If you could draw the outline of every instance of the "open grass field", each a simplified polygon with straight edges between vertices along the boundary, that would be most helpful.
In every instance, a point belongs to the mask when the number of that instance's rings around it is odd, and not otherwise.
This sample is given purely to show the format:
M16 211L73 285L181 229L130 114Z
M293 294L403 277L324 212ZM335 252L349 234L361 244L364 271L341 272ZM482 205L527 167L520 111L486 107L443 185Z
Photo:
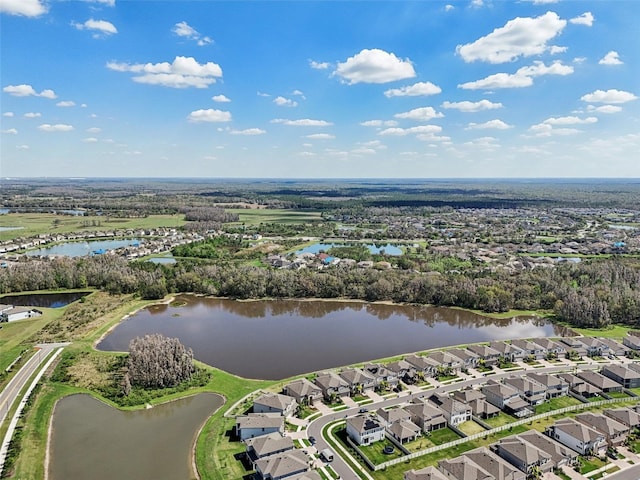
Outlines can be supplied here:
M485 429L479 424L472 420L468 420L458 425L458 429L465 433L467 435L471 435L485 431Z
M321 212L317 211L300 211L280 209L225 209L226 212L238 214L240 218L238 223L244 223L250 225L256 225L262 223L273 223L296 224L317 221L322 221Z
M509 424L517 420L516 418L501 411L496 417L485 419L484 421L493 428L495 428L504 425Z
M0 231L0 241L10 240L14 238L56 233L61 234L88 231L101 231L119 229L148 229L162 227L179 227L185 224L184 215L154 215L142 218L113 218L105 216L78 216L58 215L47 213L11 213L0 216L0 227L22 227L16 230Z

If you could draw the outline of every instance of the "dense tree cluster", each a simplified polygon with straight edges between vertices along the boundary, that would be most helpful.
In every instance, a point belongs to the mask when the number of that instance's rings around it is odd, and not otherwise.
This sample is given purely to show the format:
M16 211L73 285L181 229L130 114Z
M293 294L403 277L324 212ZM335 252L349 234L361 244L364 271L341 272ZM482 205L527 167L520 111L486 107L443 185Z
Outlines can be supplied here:
M123 382L123 393L128 394L132 386L139 386L145 388L163 388L172 387L189 380L194 372L193 353L191 349L187 349L177 338L168 338L158 334L135 338L130 342L126 373Z

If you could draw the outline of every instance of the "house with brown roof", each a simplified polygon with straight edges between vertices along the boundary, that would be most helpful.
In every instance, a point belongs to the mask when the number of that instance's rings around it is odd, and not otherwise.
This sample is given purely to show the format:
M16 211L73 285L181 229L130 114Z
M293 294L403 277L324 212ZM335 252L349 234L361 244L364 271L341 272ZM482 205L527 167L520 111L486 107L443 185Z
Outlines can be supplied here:
M445 351L436 351L429 354L426 358L430 359L442 368L448 370L452 373L457 373L462 368L463 364L462 360L455 356L449 352Z
M625 425L631 429L635 428L640 427L640 414L632 409L626 408L621 408L617 409L604 409L603 414Z
M424 402L418 399L414 399L411 403L404 408L411 416L410 419L413 423L419 426L425 433L441 429L447 427L447 420L443 411L437 407L427 402Z
M411 364L404 360L399 360L386 364L386 368L390 371L397 375L398 379L405 382L410 384L415 382L416 374L416 368Z
M627 334L623 339L623 345L627 347L632 350L636 350L634 351L640 350L640 336Z
M617 392L622 390L622 385L615 381L601 374L594 371L585 370L577 373L576 376L593 385L599 389L604 392Z
M334 397L350 396L351 390L349 384L339 376L333 372L326 372L318 375L314 380L314 382L322 391L324 398L328 400Z
M443 411L449 425L456 427L460 424L471 419L472 414L471 407L463 403L456 400L451 396L447 394L434 393L429 397L429 401Z
M520 418L531 415L535 412L526 401L522 399L518 391L510 386L490 380L482 387L482 391L486 396L488 402L506 412Z
M418 470L412 469L404 473L403 480L447 480L447 478L438 470L434 466L430 466Z
M550 353L554 355L558 358L562 358L566 353L566 346L560 343L545 337L531 339L531 342L536 344L540 346L546 350L545 357Z
M404 360L414 367L416 371L416 373L421 372L424 377L434 377L440 365L435 361L427 357L415 355L409 355L404 358Z
M501 357L510 362L518 362L524 360L525 352L521 349L512 344L505 341L494 341L489 343L489 347L499 352Z
M312 404L314 401L322 399L323 394L321 388L305 378L300 378L302 379L295 380L286 385L283 389L283 393L295 399L298 404Z
M554 375L541 373L527 373L527 377L536 382L543 385L546 390L546 398L549 399L563 396L568 394L569 387L568 383L559 377Z
M402 444L413 441L421 435L421 427L408 420L398 420L386 428L387 432L395 439Z
M460 359L462 363L462 368L475 368L478 363L478 357L479 356L467 349L459 348L453 348L446 351L451 354Z
M510 377L503 380L504 384L514 388L520 395L520 396L532 406L538 405L544 402L546 398L546 387L542 384L526 376L520 376L516 377Z
M361 394L374 389L376 385L375 382L375 378L371 374L364 370L357 368L345 368L338 374L349 386L351 395Z
M610 353L616 356L625 356L629 353L629 348L617 341L609 338L597 337L600 342L608 346L610 350Z
M503 439L498 443L493 445L492 448L498 455L516 467L522 472L527 475L531 474L535 469L539 469L544 473L552 470L553 466L550 455L524 440L516 436Z
M438 469L445 475L447 479L458 480L495 480L495 477L478 465L472 460L469 458L464 456L460 456L452 459L445 459L438 462Z
M370 363L364 366L364 370L373 376L375 382L376 388L382 388L383 386L388 389L392 389L398 386L399 382L399 376L394 372L389 369L383 365L374 363Z
M577 461L578 453L568 448L553 440L549 437L535 430L530 430L517 436L522 440L527 442L542 451L550 455L553 468L558 468L567 465L573 465Z
M500 409L486 401L486 396L481 391L470 388L456 391L452 394L454 399L468 405L472 411L472 415L483 419L492 418L499 415Z
M283 436L279 433L272 433L265 435L256 437L245 440L246 448L246 453L253 466L259 459L269 456L285 452L294 449L293 439L290 437Z
M306 472L310 471L310 458L300 449L293 449L293 450L271 456L258 460L255 464L255 469L259 478L263 480L279 480L287 478Z
M295 399L286 395L271 393L265 393L254 400L253 405L253 413L278 413L285 417L295 414L298 405Z
M378 420L384 427L388 427L395 422L401 420L411 420L411 413L405 409L400 407L395 408L385 409L381 408L375 411Z
M497 363L500 357L500 353L494 349L486 345L473 344L468 346L467 345L467 349L473 353L478 356L479 360L482 359L486 366L491 366Z
M547 352L546 348L544 348L540 345L531 341L522 339L515 339L510 343L515 347L521 349L524 353L525 358L529 355L537 360L544 359Z

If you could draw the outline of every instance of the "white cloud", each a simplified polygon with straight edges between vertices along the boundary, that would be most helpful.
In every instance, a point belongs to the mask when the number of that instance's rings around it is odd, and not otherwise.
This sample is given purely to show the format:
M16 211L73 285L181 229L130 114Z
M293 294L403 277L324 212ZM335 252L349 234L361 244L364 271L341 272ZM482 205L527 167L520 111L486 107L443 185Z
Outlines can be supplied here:
M74 127L70 125L66 124L43 124L39 126L38 125L38 129L45 132L66 132L74 130Z
M533 0L533 4L536 5L551 4L556 3L559 1L557 0Z
M189 25L186 21L182 21L175 24L172 32L178 36L190 39L196 41L199 46L204 46L213 43L212 39L206 36L202 36L199 32Z
M18 130L14 128L9 128L11 129L2 130L2 133L5 134L11 134L15 135L18 134Z
M318 134L314 134L306 135L305 138L307 138L317 140L322 140L335 139L335 136L331 134L321 133L316 133Z
M588 105L587 107L587 111L592 112L609 114L613 113L617 113L621 111L622 111L622 107L618 106L610 105L605 105L599 106L597 107L592 105Z
M405 136L411 134L420 134L427 135L439 133L442 131L442 127L435 125L424 125L420 126L406 128L388 128L378 133L378 135L385 136Z
M619 58L619 54L615 51L610 51L601 59L600 59L598 63L604 65L622 65L623 63Z
M206 122L226 122L231 121L231 113L227 111L223 111L214 109L201 109L191 112L188 117L188 120L193 123Z
M268 97L272 96L270 94L258 91L257 94L258 96L263 97Z
M14 117L14 112L8 111L10 112L4 112L3 115L5 117Z
M291 126L312 126L319 127L330 126L334 124L327 121L322 120L304 119L293 120L283 119L273 119L270 123L281 124Z
M469 123L466 129L509 129L514 127L499 119L495 119L480 124L476 123Z
M100 34L109 35L116 34L117 30L115 26L110 22L103 20L96 20L92 18L82 23L78 23L72 22L72 26L73 26L79 30L91 30L99 32Z
M546 119L543 123L551 125L565 125L588 124L597 123L598 119L595 117L589 117L582 119L578 117L574 116L567 116L563 117L553 117Z
M35 90L31 85L25 84L19 85L10 85L3 88L3 91L13 96L21 97L32 96L37 96L50 99L55 99L57 97L53 90L46 89L38 93Z
M87 133L100 133L101 131L101 129L97 127L91 127L86 130Z
M549 50L550 54L555 55L555 54L564 53L568 50L568 47L564 46L557 46L553 45L555 46L551 46Z
M446 109L456 109L462 112L475 112L485 110L497 109L503 107L503 103L495 103L485 99L476 102L466 101L457 102L453 102L445 101L441 106Z
M56 106L61 107L72 107L76 105L74 101L61 101L57 103L56 102Z
M301 91L297 89L292 92L292 95L299 96L304 99L305 99L304 93Z
M366 83L373 83L380 84L408 78L412 78L416 76L412 63L408 59L404 60L399 59L395 54L378 49L364 49L344 62L338 63L334 74L340 77L349 84Z
M214 102L223 103L227 103L232 101L227 97L226 96L221 94L222 95L217 95L211 98Z
M39 118L43 115L39 112L28 112L24 114L23 117L29 119Z
M587 59L586 57L576 57L573 59L573 63L580 64L584 63Z
M629 92L613 89L605 91L601 90L597 90L591 93L583 95L580 99L586 102L597 103L620 104L635 100L639 97Z
M509 21L502 27L494 29L493 32L471 43L457 46L456 51L466 63L478 60L493 63L501 63L513 61L519 57L524 57L541 54L548 50L547 42L562 32L566 24L555 12L548 12L543 15L535 18L525 17L518 17Z
M389 127L393 127L398 125L398 122L393 120L389 120L385 121L381 120L369 120L360 123L361 126L370 127L383 127L381 126Z
M581 15L577 17L573 18L569 20L570 23L575 24L583 25L591 27L593 25L594 17L591 12L586 12Z
M88 3L96 3L106 5L104 6L114 7L116 2L115 0L82 0Z
M444 10L448 12L453 10L456 8L452 5L450 4L446 4L448 5L445 5Z
M410 111L397 114L394 115L395 118L406 119L417 121L428 121L435 118L440 118L444 116L441 112L437 112L434 108L429 106L430 107L422 107L411 110Z
M353 154L358 155L364 155L377 154L376 150L369 148L363 147L359 147L354 149L349 153Z
M40 0L0 0L0 12L14 15L18 15L30 17L36 17L46 13L48 9L44 2Z
M22 145L18 145L17 144L16 149L23 150L28 150L30 148L29 145L24 144Z
M566 136L576 134L581 132L577 129L567 128L556 128L552 125L547 123L541 123L528 128L537 137L548 137L553 135Z
M258 128L248 128L250 129L238 130L230 130L229 133L233 135L239 135L252 136L265 134L266 132L265 130Z
M311 60L309 60L309 64L311 68L320 70L324 70L330 68L330 63L326 62L318 62Z
M533 85L533 77L548 75L559 75L564 76L574 73L574 68L557 61L548 66L539 61L535 61L533 65L523 67L517 70L515 74L500 73L494 74L482 79L458 85L458 88L475 90L480 89L521 88Z
M441 93L441 87L437 86L430 82L420 82L414 84L410 86L405 86L400 88L387 90L383 93L388 98L400 96L425 96L437 94Z
M471 0L471 4L470 2L471 7L478 8L480 8L484 6L484 0Z
M83 142L88 143L94 143L98 142L98 139L94 137L90 137L83 139Z
M276 105L281 106L291 107L295 107L299 104L297 102L286 98L281 96L277 96L273 101Z
M144 64L132 64L112 62L107 63L107 68L120 72L130 72L142 75L134 76L133 80L139 83L152 84L176 88L187 88L191 87L200 88L205 88L216 82L216 79L222 77L222 71L219 65L212 62L200 64L192 57L176 56L172 63L165 62L154 64L150 63Z

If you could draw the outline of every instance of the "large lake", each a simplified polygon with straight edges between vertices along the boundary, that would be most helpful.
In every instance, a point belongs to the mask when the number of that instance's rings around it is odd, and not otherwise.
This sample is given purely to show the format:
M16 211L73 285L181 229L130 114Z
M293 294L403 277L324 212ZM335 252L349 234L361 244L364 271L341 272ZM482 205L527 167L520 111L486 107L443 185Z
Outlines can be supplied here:
M0 297L0 303L16 306L47 307L48 308L60 308L76 301L92 293L89 291L81 292L40 293L28 294L21 294L7 295Z
M143 479L168 480L196 478L193 469L193 448L197 433L206 420L223 404L223 398L215 394L201 394L138 411L119 411L87 395L81 394L63 398L56 405L53 415L50 451L49 478L53 480L84 480Z
M98 252L103 253L107 251L124 247L137 246L141 243L139 239L120 239L116 240L100 240L90 241L68 242L55 245L48 247L30 250L25 253L30 256L47 256L51 255L73 257L86 256Z
M193 350L196 358L208 364L243 377L261 379L281 379L299 374L432 348L501 339L559 336L561 329L542 319L525 317L502 320L484 317L467 311L445 308L329 301L253 301L247 302L191 296L179 296L176 302L184 302L183 306L157 305L142 310L121 322L97 347L102 350L127 351L130 340L153 332L176 338Z

